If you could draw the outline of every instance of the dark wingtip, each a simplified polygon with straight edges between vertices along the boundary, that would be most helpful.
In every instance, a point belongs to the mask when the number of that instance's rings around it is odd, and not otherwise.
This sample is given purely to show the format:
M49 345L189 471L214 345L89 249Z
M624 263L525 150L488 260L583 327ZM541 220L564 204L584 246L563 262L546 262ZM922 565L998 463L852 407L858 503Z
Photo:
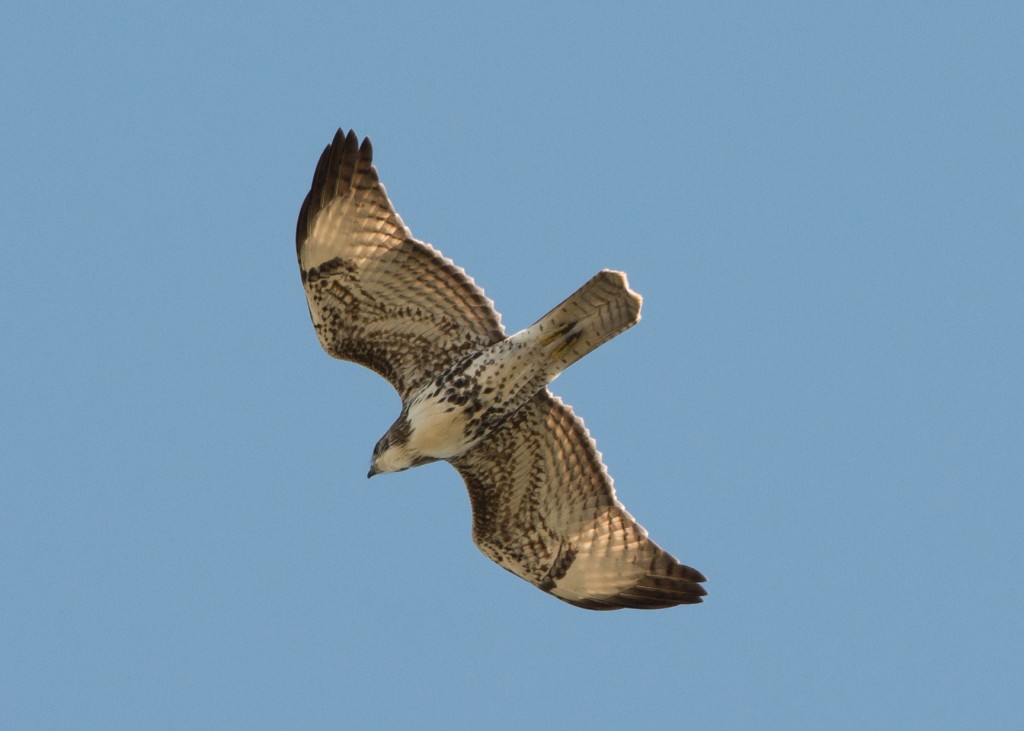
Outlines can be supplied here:
M326 205L332 198L345 190L358 163L362 167L369 168L372 161L372 147L368 138L364 138L361 147L354 129L345 132L342 128L338 128L330 144L325 147L317 163L310 188L300 208L296 229L296 248L297 254L301 251L302 245L309 233L309 226L316 213Z
M652 567L657 573L652 572L641 578L633 585L614 595L567 598L547 587L541 587L561 600L578 607L590 610L605 611L625 608L646 610L667 608L680 605L701 603L708 592L700 583L707 580L702 573L686 565L677 562L662 551L659 556L659 562L671 561L661 566Z

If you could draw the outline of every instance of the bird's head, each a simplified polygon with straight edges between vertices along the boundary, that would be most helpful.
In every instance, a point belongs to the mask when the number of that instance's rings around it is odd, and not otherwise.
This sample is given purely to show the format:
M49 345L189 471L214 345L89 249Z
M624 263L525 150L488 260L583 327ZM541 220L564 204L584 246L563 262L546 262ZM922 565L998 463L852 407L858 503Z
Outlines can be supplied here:
M393 441L391 431L388 431L377 443L373 451L368 478L380 473L401 471L414 465L408 453L406 443L397 443Z
M434 461L434 458L418 455L411 450L409 445L411 429L407 418L404 412L392 426L380 439L374 447L368 478L380 473L402 471L411 467Z

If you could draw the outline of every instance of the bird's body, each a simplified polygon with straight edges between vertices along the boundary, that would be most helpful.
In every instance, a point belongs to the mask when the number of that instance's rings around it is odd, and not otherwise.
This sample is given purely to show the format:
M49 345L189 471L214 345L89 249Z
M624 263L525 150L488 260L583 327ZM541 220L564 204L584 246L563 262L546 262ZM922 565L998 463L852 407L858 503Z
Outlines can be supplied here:
M528 329L506 337L491 303L462 270L413 237L393 209L372 165L370 143L339 132L322 156L298 218L297 239L299 265L313 323L323 348L331 355L366 365L390 380L402 398L402 413L374 449L370 474L398 471L436 460L448 460L464 478L473 507L473 538L483 553L507 569L569 603L590 609L655 608L702 601L704 577L658 548L615 498L611 481L582 422L545 388L563 369L639 321L641 300L620 272L602 271Z
M498 427L571 364L639 320L641 298L629 289L625 276L619 272L602 271L569 298L528 328L464 358L426 383L403 404L402 413L375 449L371 473L396 471L439 459L448 460L462 455Z

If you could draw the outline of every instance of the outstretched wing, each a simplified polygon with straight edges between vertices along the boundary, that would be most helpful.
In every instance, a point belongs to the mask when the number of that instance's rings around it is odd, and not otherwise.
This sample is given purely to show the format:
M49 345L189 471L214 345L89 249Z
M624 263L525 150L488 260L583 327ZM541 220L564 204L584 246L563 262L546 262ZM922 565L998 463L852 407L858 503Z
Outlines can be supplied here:
M585 608L602 610L628 608L652 609L702 601L704 575L680 563L654 543L616 499L612 481L587 430L569 407L544 389L482 443L451 462L465 480L473 506L473 539L482 552L501 566L570 604Z
M368 137L360 146L354 131L344 135L340 129L319 160L311 186L300 210L296 233L298 262L312 320L321 344L328 354L365 365L388 379L404 399L420 385L463 356L500 340L505 334L491 302L465 273L427 244L415 240L393 208L372 164L372 148Z

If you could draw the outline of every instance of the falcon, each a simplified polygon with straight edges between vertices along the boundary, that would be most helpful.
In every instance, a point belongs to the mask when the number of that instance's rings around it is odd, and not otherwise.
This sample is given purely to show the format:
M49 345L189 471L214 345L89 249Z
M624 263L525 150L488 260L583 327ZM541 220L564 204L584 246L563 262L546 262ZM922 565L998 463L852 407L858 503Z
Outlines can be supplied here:
M639 321L642 298L630 289L625 274L604 270L527 329L507 336L491 301L466 273L428 244L415 240L392 205L372 163L372 143L339 130L320 158L297 220L297 257L312 322L321 345L329 355L366 366L387 379L402 397L401 413L373 450L369 475L397 471L439 460L448 461L463 477L472 506L472 538L482 553L502 567L569 604L592 610L652 609L702 602L704 576L658 547L619 502L601 456L581 420L546 387L565 368Z

